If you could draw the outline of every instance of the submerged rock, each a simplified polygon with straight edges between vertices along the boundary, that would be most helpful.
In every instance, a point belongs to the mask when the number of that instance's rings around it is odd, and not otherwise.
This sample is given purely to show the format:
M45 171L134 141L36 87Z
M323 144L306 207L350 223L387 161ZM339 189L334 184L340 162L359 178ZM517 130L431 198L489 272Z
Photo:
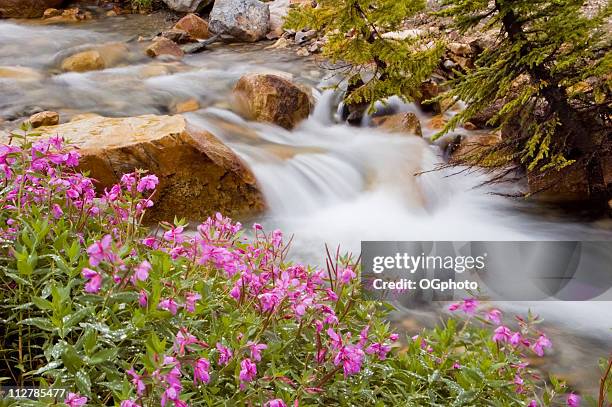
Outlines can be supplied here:
M208 22L204 20L198 16L194 14L188 14L177 22L173 28L177 30L181 30L187 33L191 38L198 39L205 39L209 38L209 31Z
M202 8L212 3L212 0L162 0L170 9L178 12L189 13L193 13Z
M57 112L49 111L42 111L44 112L37 113L31 116L28 120L34 129L43 126L53 126L59 124L59 115Z
M254 42L264 38L269 30L270 11L268 5L257 0L216 0L213 8L210 14L209 28L212 33L221 35L223 39L236 41Z
M59 8L65 1L63 0L0 0L0 18L35 18L42 17L45 11L50 8Z
M146 50L146 54L151 57L155 58L163 55L167 55L172 56L177 58L181 58L184 56L184 52L182 50L177 44L170 40L166 38L162 37L157 37L153 42Z
M61 67L63 71L72 72L84 72L104 69L106 65L99 51L95 50L91 50L89 51L79 52L65 59L62 63Z
M110 118L99 116L86 116L58 126L42 127L37 130L45 136L58 135L69 140L79 148L82 155L80 169L91 173L92 177L99 181L98 187L100 191L118 182L121 174L144 168L160 178L159 190L152 198L156 204L150 211L150 220L173 220L174 216L192 219L202 219L218 211L233 217L252 215L264 210L264 201L252 173L235 154L212 134L189 128L183 116L164 116L146 115L132 118Z
M276 124L287 129L291 129L308 117L314 106L310 90L279 76L270 74L249 74L242 77L235 86L233 93L236 103L237 110L248 119Z
M415 113L399 113L398 114L376 117L372 119L373 124L383 130L393 133L405 133L422 137L421 123Z
M500 153L484 154L487 148L497 145L502 141L500 133L472 133L460 136L452 149L450 157L450 162L458 162L477 165L483 167L489 167L499 165L507 161Z
M13 80L20 81L34 81L43 79L44 77L41 73L31 68L18 66L0 66L0 78L9 78Z

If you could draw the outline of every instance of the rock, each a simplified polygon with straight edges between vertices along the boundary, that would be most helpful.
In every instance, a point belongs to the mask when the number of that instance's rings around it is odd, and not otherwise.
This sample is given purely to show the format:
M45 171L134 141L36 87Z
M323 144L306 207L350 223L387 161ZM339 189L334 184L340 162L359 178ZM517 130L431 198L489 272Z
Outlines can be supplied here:
M425 103L425 101L432 99L438 96L440 93L439 85L433 80L429 80L422 83L419 88L420 98L417 99L417 103L422 110L429 112L433 112L439 114L442 110L439 102L433 102Z
M270 24L268 38L272 35L276 38L280 37L283 34L284 30L283 31L284 20L288 13L289 7L289 0L275 0L269 3L270 19Z
M48 8L43 14L43 19L47 19L53 17L59 16L63 13L61 11L55 8Z
M482 152L484 148L490 147L496 145L501 142L502 139L500 133L479 133L475 134L465 135L461 136L459 142L452 149L450 157L452 162L473 163L485 167L492 166L500 163L501 156L495 154L482 157ZM474 161L481 161L477 163Z
M559 171L551 170L541 174L538 170L528 172L527 177L530 192L536 200L543 202L559 204L574 202L586 201L590 195L590 191L586 167L576 164L564 168Z
M170 9L178 12L187 13L194 13L210 4L214 0L162 0Z
M62 11L60 14L51 16L45 18L45 23L74 23L86 20L89 20L93 18L93 15L88 11L83 11L78 8L70 8Z
M108 10L110 11L106 12L106 16L109 17L115 17L119 14L114 10Z
M174 106L174 109L175 113L183 113L195 111L200 109L200 104L197 99L192 98L178 103Z
M43 16L45 10L52 8L59 8L65 0L0 0L0 18L38 18Z
M57 112L49 111L45 111L32 115L28 120L31 124L33 128L37 128L43 126L53 126L59 124L59 115Z
M242 77L235 86L233 93L237 106L237 110L247 118L251 120L274 123L287 129L291 129L308 117L314 106L310 90L303 88L280 76L269 74L249 74Z
M198 16L194 14L188 14L177 22L173 28L177 30L181 30L187 33L191 38L198 39L205 39L209 38L209 31L208 22L207 22Z
M79 147L82 158L78 169L90 172L92 177L98 180L97 188L101 191L118 182L121 175L140 168L158 176L160 180L159 188L153 199L156 205L150 209L149 220L173 220L174 216L192 219L202 219L219 211L229 216L238 217L253 215L261 212L264 208L264 199L251 172L233 152L213 135L207 132L196 131L188 127L183 116L164 116L147 115L130 118L110 118L99 116L88 117L57 126L39 128L43 136L61 135Z
M466 122L463 124L463 128L469 131L474 131L478 129L477 126L470 122Z
M155 58L163 55L167 55L172 56L178 58L182 58L184 55L184 53L178 45L172 41L166 38L161 37L157 37L153 42L146 50L146 54L151 57Z
M432 129L436 130L440 130L442 129L446 126L447 120L443 115L435 115L437 116L432 117L429 123L429 127Z
M306 47L302 47L296 51L296 53L298 56L305 57L310 55L310 53Z
M31 68L18 66L0 66L0 78L7 78L18 81L32 81L41 80L43 77L43 75L37 71Z
M427 32L420 29L405 29L407 30L395 31L387 32L382 34L382 37L386 39L400 40L404 40L408 38L414 38L422 36Z
M65 59L62 63L61 67L63 71L72 72L84 72L105 69L106 65L99 51L95 50L88 51L80 52Z
M281 49L289 47L291 45L291 41L283 37L281 37L272 45L271 45L265 48L268 49Z
M383 130L393 133L403 133L410 134L422 137L422 131L420 122L417 116L413 113L399 113L392 115L382 116L376 117L372 119L373 124Z
M184 44L190 42L191 38L189 34L185 31L174 28L169 30L161 32L161 37L166 38L178 44Z
M463 57L467 57L471 55L472 53L472 49L470 45L468 44L461 43L455 42L450 42L452 43L448 43L447 47L450 52L456 55L462 56Z
M224 40L233 40L250 42L254 42L264 38L269 30L270 11L268 5L257 0L216 0L209 19L209 28L212 33L221 35Z
M299 45L301 45L308 41L316 36L316 31L314 30L310 30L305 32L303 31L296 32L294 39L295 43Z

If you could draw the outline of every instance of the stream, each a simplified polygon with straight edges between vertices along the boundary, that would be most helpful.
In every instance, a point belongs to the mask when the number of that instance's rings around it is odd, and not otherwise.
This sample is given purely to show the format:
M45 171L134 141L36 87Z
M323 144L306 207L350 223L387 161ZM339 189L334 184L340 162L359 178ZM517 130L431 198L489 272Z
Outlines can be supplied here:
M324 86L331 83L317 60L297 57L292 50L267 49L273 42L253 44L219 44L200 54L188 55L181 62L145 57L145 43L136 40L141 36L149 38L171 24L168 16L160 13L149 16L129 15L110 18L99 16L93 20L73 25L45 25L38 21L0 21L0 130L15 128L26 116L44 110L58 111L64 121L78 114L93 113L115 117L148 114L171 114L176 103L195 98L202 108L184 115L192 125L212 132L240 155L253 170L270 208L258 221L269 230L280 228L288 235L295 234L292 246L293 258L315 264L322 264L325 243L358 254L361 240L612 240L611 220L580 219L549 208L492 194L493 187L478 187L486 179L484 175L471 172L450 176L455 170L436 171L414 176L418 172L430 170L442 161L442 149L419 138L388 134L369 127L355 128L337 122L338 95ZM609 302L584 302L498 303L504 311L525 313L529 307L544 317L555 347L554 355L543 362L544 368L567 378L576 389L594 394L598 384L597 359L608 355L612 348L612 308ZM291 131L267 124L247 122L231 110L230 90L241 75L253 72L278 73L315 88L316 108L310 118ZM63 58L71 50L118 42L128 45L110 45L111 52L118 62L115 67L87 73L62 73L59 67ZM412 333L421 326L430 324L440 317L440 311L426 310L420 313L395 312L394 319ZM421 120L425 139L434 133L429 124L430 117L412 105L393 101L395 109L415 112ZM19 75L2 75L2 67L18 67Z

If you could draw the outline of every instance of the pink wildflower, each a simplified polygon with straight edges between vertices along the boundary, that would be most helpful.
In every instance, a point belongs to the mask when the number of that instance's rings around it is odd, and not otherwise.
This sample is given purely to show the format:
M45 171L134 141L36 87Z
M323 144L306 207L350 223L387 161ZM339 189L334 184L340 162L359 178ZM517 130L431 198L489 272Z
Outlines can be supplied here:
M158 307L160 309L169 311L172 315L176 315L178 308L178 306L174 299L170 298L168 299L163 299L159 302Z
M248 342L247 345L250 349L250 357L256 361L260 361L261 359L261 351L267 349L267 345L263 344L258 344L254 342Z
M101 290L102 279L101 275L95 271L88 268L83 268L82 272L82 276L88 280L84 288L86 293L97 293Z
M217 342L216 347L219 352L219 359L218 361L219 365L227 365L232 357L233 355L232 350Z
M251 360L247 358L247 359L242 360L240 364L241 368L239 375L239 378L241 382L241 388L243 385L243 383L247 383L253 380L257 373L257 369L255 364Z
M357 276L356 275L353 270L349 267L348 267L341 271L340 279L343 284L349 284L351 280L355 278Z
M210 376L209 371L210 367L210 363L207 359L203 358L199 358L196 362L194 369L194 385L199 381L203 383L208 384L210 380Z
M532 347L533 351L540 357L544 356L544 349L546 348L550 348L552 347L552 343L545 334L541 334L537 340L535 342Z
M142 380L141 376L137 373L135 372L133 368L132 368L127 371L127 374L131 376L132 378L132 383L136 388L136 392L138 396L139 396L143 395L146 388L145 384Z
M72 407L79 407L83 406L87 403L88 399L88 398L77 393L74 393L70 392L64 402L67 406Z
M338 352L334 360L334 365L339 366L341 362L342 364L345 377L355 374L359 373L361 369L361 365L363 360L364 354L363 350L356 346L352 345L348 345L342 347Z
M158 177L154 175L146 175L139 181L137 187L137 191L142 193L143 191L148 190L154 190L158 184L159 182Z
M89 256L89 261L90 265L95 267L105 260L109 260L113 258L113 255L111 251L111 245L112 239L111 235L107 234L100 241L95 243L88 247L87 252Z
M374 354L378 356L379 360L385 360L388 353L390 352L391 348L389 345L385 345L380 343L373 343L366 349L366 353L369 354Z
M120 407L141 407L141 406L132 400L125 400L121 402Z
M148 297L146 291L142 290L141 290L139 294L139 300L138 298L139 304L140 306L144 308L147 307L148 301Z
M140 281L145 281L147 280L149 276L149 272L151 271L152 267L150 263L145 260L142 262L134 269L133 282L135 282L135 280Z
M568 407L579 407L581 402L581 397L577 395L572 392L567 396L566 401Z
M57 219L61 218L64 213L61 207L57 204L53 204L51 208L51 212L52 212L54 218Z
M497 309L493 309L486 313L485 318L490 321L497 325L501 325L502 312Z
M189 292L185 294L185 304L184 306L187 311L192 313L195 312L195 305L197 301L201 299L201 295L199 293Z
M498 343L503 342L508 342L512 334L512 331L508 328L505 326L501 325L494 330L494 334L492 339L493 341Z
M287 407L286 403L281 399L275 399L268 401L265 405L265 407Z

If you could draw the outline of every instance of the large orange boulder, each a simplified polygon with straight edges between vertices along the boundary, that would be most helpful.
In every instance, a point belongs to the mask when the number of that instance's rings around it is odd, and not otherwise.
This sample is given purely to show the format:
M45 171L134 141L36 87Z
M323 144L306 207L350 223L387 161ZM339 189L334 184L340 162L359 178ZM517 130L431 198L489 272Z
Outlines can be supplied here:
M161 116L149 115L126 118L110 118L93 115L88 115L64 124L36 129L44 136L60 135L79 147L82 155L80 169L91 173L92 177L99 181L98 188L102 190L118 182L121 175L139 169L144 169L158 176L160 181L158 190L153 198L155 205L150 210L150 220L165 220L172 221L175 216L196 220L200 220L219 211L229 216L238 217L257 214L264 209L264 199L251 172L235 153L210 133L189 128L183 116Z
M233 90L233 95L236 102L237 110L248 119L257 121L273 123L288 129L292 129L301 121L307 118L313 109L314 104L310 90L277 75L267 74L247 74L240 79Z

